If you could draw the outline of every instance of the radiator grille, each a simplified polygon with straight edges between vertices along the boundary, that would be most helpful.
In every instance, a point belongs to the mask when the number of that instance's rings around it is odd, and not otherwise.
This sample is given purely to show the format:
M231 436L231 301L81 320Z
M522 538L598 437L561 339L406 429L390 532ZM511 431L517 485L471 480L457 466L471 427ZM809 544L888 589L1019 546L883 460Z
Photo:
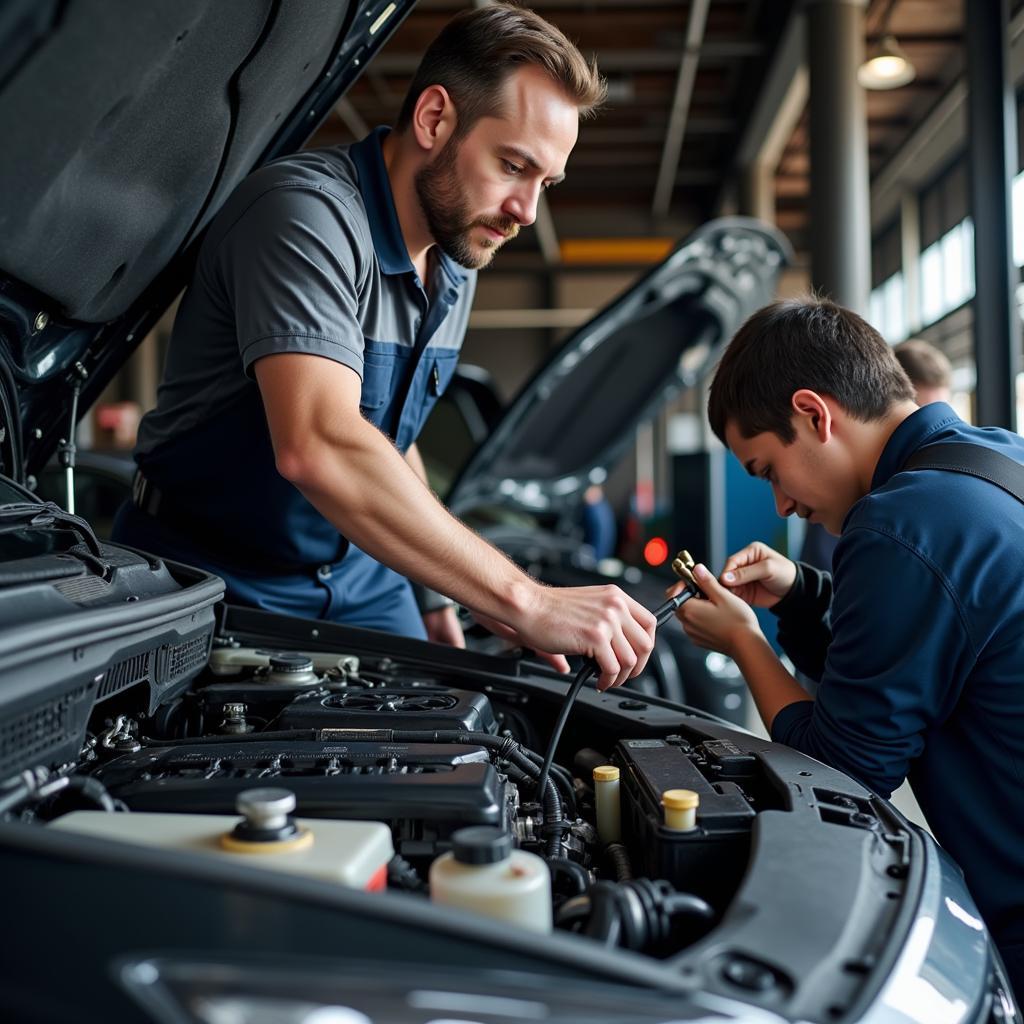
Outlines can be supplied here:
M0 724L0 776L23 769L26 765L45 763L47 759L44 755L75 739L79 726L76 716L71 713L72 709L86 694L90 687L84 686L42 707L37 707Z
M160 649L158 674L160 683L174 680L205 664L211 639L211 633L204 634L175 645L166 645Z
M149 681L150 652L145 651L125 659L112 666L106 671L98 692L97 699L101 700L111 695L136 684Z

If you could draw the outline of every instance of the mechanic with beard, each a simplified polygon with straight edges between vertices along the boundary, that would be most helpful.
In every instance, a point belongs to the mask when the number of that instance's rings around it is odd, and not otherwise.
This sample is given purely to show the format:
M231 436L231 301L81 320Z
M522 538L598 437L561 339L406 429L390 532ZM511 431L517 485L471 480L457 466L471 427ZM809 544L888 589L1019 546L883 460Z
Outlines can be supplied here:
M603 79L559 30L532 12L504 3L458 14L429 47L410 87L394 130L379 128L357 144L305 152L273 162L244 180L211 224L175 322L157 406L141 423L133 498L120 509L113 534L118 541L208 569L225 578L229 601L259 608L464 645L451 604L417 606L409 579L460 602L497 634L533 648L567 671L566 653L591 655L601 665L600 687L620 684L642 669L653 646L654 616L614 586L551 589L535 581L453 517L429 491L414 439L457 366L479 268L485 267L502 244L534 220L540 191L562 180L581 117L591 114L605 96Z
M1000 453L1012 464L1024 464L1024 441L1016 432L969 426L943 401L917 408L911 383L886 342L859 316L825 300L789 300L756 312L733 338L715 374L708 401L710 426L751 474L770 482L780 516L800 515L839 536L830 576L755 542L729 558L718 581L701 565L695 573L710 601L689 601L678 613L690 638L737 661L771 737L847 773L886 798L908 777L936 837L959 862L1019 994L1024 993L1024 592L1024 509L1017 499L989 480L946 470L906 468L913 454L950 441ZM779 641L799 669L820 682L813 702L781 663L762 633L750 605L770 608L779 618Z

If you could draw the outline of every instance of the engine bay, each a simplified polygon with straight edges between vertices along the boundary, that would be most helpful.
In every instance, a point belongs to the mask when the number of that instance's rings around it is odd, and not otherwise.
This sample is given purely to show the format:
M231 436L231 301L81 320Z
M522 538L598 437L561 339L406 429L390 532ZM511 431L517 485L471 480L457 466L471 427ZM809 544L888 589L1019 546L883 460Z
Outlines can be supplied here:
M91 833L175 847L176 839L153 839L154 815L208 815L230 820L248 793L271 787L293 793L298 815L316 832L316 821L378 822L391 832L386 888L413 899L427 899L430 864L452 849L457 831L485 825L507 837L512 847L543 858L550 872L553 928L611 947L630 948L664 960L684 952L723 924L749 869L759 820L793 810L793 792L764 750L773 746L713 719L681 715L665 702L623 691L585 693L570 718L542 796L537 788L551 725L559 710L565 677L531 664L522 678L494 673L511 662L465 652L466 669L445 650L380 635L381 646L439 651L452 662L441 666L319 639L305 646L280 635L264 646L222 631L215 635L207 663L184 691L150 708L143 687L129 688L95 705L80 759L37 778L19 802L6 790L1 802L9 816L72 827L88 807ZM907 839L898 842L871 799L848 781L847 791L819 788L808 791L815 818L870 837L877 854L905 861ZM621 779L618 837L609 843L598 832L593 769L612 767ZM697 796L696 822L688 829L669 828L661 801L665 792L681 789ZM742 962L769 987L794 985L766 962L759 967L748 957ZM96 825L96 817L118 815L116 835ZM307 627L296 620L282 620L298 633ZM778 756L807 760L788 750Z
M433 934L433 942L460 941L502 963L589 964L587 970L715 993L809 1020L873 994L865 979L900 945L895 925L922 884L921 841L895 810L844 774L699 710L635 690L582 688L559 733L570 678L520 653L489 654L222 604L218 579L120 552L110 578L129 571L172 581L134 602L104 597L86 627L50 584L36 584L53 614L0 635L10 670L0 694L6 726L0 737L0 855L12 877L44 876L88 922L87 905L111 925L87 930L102 963L144 922L145 948L166 944L164 921L180 920L182 949L197 948L188 925L201 918L223 948L287 949L303 946L294 922L313 912L337 938L332 948L386 954L408 934ZM290 882L317 886L275 912L271 929L247 930L239 898L262 906ZM482 880L469 903L451 895L474 871ZM82 888L80 871L87 862L105 881ZM148 912L139 918L126 894L133 887ZM616 802L609 806L605 787L613 778ZM687 811L671 806L681 793Z

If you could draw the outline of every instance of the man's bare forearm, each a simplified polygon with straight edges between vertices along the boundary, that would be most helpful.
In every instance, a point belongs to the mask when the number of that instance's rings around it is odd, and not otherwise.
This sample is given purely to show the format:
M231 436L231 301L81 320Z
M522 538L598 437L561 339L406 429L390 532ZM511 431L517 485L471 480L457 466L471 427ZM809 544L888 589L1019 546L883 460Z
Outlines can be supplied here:
M314 356L285 353L265 357L254 363L280 474L298 488L329 522L371 556L400 573L459 601L512 638L552 655L552 665L566 669L563 652L592 655L600 669L599 687L618 685L641 671L653 646L655 622L650 612L613 585L554 589L539 584L449 513L383 433L359 414L360 377L349 368Z
M406 460L375 427L365 422L344 437L326 438L316 445L315 470L293 481L320 512L361 548L399 572L505 623L525 609L538 585L489 544L457 520L440 504L413 467L423 465L417 454Z
M751 632L743 637L733 649L732 654L747 683L762 721L769 733L776 715L785 707L794 702L809 699L809 695L785 668L762 633Z

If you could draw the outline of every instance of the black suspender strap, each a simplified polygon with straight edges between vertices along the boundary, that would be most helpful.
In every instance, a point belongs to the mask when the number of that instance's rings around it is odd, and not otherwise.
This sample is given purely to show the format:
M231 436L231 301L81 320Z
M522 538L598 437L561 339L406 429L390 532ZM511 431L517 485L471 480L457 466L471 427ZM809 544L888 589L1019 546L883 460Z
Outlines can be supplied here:
M997 451L973 443L940 443L921 448L911 456L903 466L903 470L934 469L958 472L984 479L1003 489L1024 504L1024 465Z

